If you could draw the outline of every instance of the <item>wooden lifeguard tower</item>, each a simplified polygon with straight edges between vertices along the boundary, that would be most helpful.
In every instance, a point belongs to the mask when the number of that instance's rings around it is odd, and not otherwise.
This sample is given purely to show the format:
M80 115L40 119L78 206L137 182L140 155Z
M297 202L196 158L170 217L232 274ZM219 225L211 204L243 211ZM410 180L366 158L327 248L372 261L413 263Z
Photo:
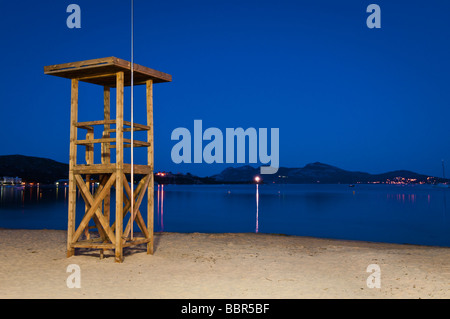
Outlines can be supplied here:
M69 162L69 190L67 256L73 256L77 248L99 249L102 257L105 250L114 250L116 262L123 262L123 248L147 243L147 254L153 254L154 177L153 116L153 83L171 82L171 75L142 66L133 63L133 83L131 79L131 63L114 57L46 66L43 73L71 79L70 157ZM104 86L104 119L78 123L78 93L79 81ZM132 85L146 85L147 125L124 121L124 86ZM130 147L133 141L133 147L146 147L148 154L147 165L133 165L133 173L142 177L133 192L133 199L128 177L132 175L132 165L124 163L124 148ZM85 214L78 226L75 221L76 209L77 187L85 203ZM124 132L147 131L147 141L132 140L124 138ZM112 120L110 112L110 88L116 88L116 118ZM110 214L111 188L115 186L115 221L111 225ZM139 208L146 191L148 200L147 207L148 216L146 225ZM77 149L79 145L85 146L85 164L77 164ZM101 144L101 164L94 164L94 146L97 142ZM144 236L134 237L131 233L133 218ZM103 128L101 138L94 138L94 126ZM89 230L94 228L98 229L98 237L91 238ZM115 163L111 163L111 150L116 149ZM86 132L84 139L78 139L80 129ZM124 229L124 218L130 212L130 217ZM98 187L92 191L91 182L98 182ZM88 226L92 219L96 226ZM97 181L91 178L98 177Z

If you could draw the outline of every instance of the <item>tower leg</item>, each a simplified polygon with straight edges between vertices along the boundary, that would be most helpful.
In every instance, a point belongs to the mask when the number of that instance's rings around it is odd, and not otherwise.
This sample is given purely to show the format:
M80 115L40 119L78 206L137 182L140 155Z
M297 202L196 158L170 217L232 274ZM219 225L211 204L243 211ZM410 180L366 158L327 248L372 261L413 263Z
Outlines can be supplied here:
M149 235L150 240L147 244L147 254L149 254L153 255L154 251L154 228L153 230L154 221L154 176L152 171L149 177L151 179L150 180L147 191L148 203L148 217L147 227Z
M72 79L71 84L71 108L70 131L70 147L69 170L69 192L68 215L67 249L67 257L70 257L74 255L75 250L72 246L73 240L73 236L75 232L75 225L76 203L76 186L75 177L73 171L74 167L76 164L77 152L77 148L75 143L77 139L77 127L75 126L78 120L78 83L79 83L77 79Z
M110 115L110 87L104 87L104 120L110 120L111 116ZM111 164L111 158L110 143L102 143L101 160L102 164ZM103 212L106 218L109 225L110 225L110 211L111 195L109 190L108 193L103 202ZM110 138L110 134L108 130L110 129L110 124L105 124L104 127L103 138ZM100 253L104 254L108 250L104 250Z
M73 235L75 231L75 222L76 200L76 186L73 172L69 172L69 183L68 216L68 221L67 244L67 257L73 256L76 250L72 247L73 239Z
M123 231L123 180L123 161L124 157L123 146L123 105L124 83L124 72L118 72L116 78L116 118L116 226L115 261L119 263L123 261L123 241L122 237Z
M148 165L151 168L149 177L150 179L147 190L147 196L148 200L147 207L147 227L149 234L149 238L150 240L147 244L147 254L153 254L154 250L154 186L154 175L153 171L154 167L154 146L153 123L153 81L149 79L146 83L146 90L147 112L147 124L150 128L147 134L147 140L150 144L148 147Z

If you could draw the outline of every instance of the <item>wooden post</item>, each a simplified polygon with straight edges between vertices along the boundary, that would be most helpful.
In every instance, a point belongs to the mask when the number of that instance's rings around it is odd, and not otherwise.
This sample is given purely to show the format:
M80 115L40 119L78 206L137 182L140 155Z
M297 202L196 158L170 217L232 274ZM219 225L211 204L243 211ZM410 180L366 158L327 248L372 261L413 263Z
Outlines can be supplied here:
M110 120L110 88L108 87L104 87L104 119L105 121ZM109 143L103 143L102 146L102 164L110 163L110 152ZM105 138L109 138L110 134L108 130L110 129L110 125L111 124L108 123L104 124L104 131L102 137Z
M123 139L123 112L124 90L124 72L118 72L116 76L116 185L116 220L115 224L116 228L115 233L116 237L115 254L115 261L119 263L123 261L123 242L122 240L123 226L123 166L124 155L123 148L124 150Z
M148 212L147 221L147 226L150 240L147 244L147 254L153 254L154 250L154 186L154 176L153 172L154 168L154 149L153 116L153 80L147 80L146 83L147 107L147 125L149 128L147 135L147 141L150 145L148 147L148 165L150 168L149 182L147 190L147 196L148 200L147 207Z
M110 87L104 87L104 120L110 120ZM102 164L110 164L111 160L111 155L109 145L110 147L110 143L102 143ZM104 203L104 214L109 223L110 219L110 191L105 198ZM110 130L110 124L105 124L104 127L103 138L110 138L109 128Z
M75 143L77 140L77 129L76 124L78 121L78 89L79 83L77 79L72 79L71 84L71 106L70 129L70 146L69 169L69 187L68 218L67 253L67 257L70 257L74 255L74 249L72 246L73 240L73 236L75 232L75 225L76 203L76 184L74 172L74 167L76 166L77 152L77 147Z

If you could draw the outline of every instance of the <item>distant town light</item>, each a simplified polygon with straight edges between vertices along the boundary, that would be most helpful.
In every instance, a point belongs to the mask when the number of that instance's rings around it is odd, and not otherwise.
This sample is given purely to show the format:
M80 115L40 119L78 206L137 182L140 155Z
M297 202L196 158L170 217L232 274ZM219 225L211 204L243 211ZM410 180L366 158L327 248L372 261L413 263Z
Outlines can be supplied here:
M259 176L256 176L254 179L256 183L259 183L261 179Z

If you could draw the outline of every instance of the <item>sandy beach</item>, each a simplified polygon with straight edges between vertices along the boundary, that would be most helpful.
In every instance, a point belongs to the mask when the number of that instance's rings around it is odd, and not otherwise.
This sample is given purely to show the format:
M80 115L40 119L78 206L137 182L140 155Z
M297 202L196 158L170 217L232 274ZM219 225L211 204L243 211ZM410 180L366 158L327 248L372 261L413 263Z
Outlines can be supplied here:
M260 234L205 234L155 233L155 255L146 255L144 247L126 250L124 263L116 264L111 254L100 259L97 251L83 253L66 259L66 232L53 230L16 230L0 229L0 298L184 298L220 299L263 298L280 299L321 298L450 298L450 248L321 239L304 237ZM73 263L80 267L81 288L68 288L66 282L69 275L66 268ZM366 267L374 263L380 267L380 288L369 288L366 281L370 274Z

